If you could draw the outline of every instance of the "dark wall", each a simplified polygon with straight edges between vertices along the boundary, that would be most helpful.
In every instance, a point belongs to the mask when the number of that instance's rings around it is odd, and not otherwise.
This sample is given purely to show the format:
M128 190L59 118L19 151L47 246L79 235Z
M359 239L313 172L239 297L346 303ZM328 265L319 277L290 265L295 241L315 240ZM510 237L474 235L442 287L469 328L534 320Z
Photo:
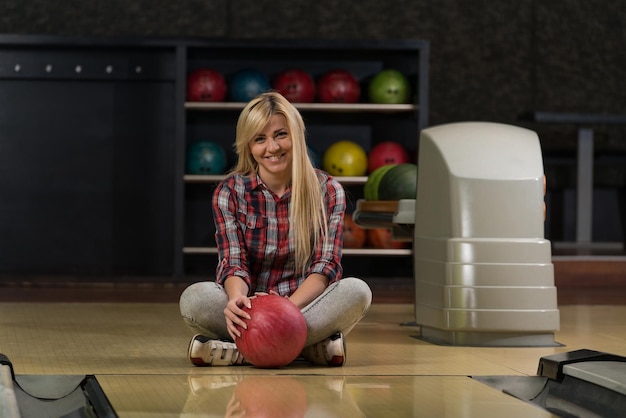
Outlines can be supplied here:
M431 124L462 120L488 120L515 124L521 111L532 109L566 111L626 113L626 89L622 87L626 76L626 33L620 23L626 21L626 3L603 0L563 0L556 2L533 0L498 1L480 0L465 1L459 0L363 0L356 2L333 0L176 0L111 0L107 1L55 0L6 0L0 4L0 33L106 36L124 36L250 38L396 39L401 38L426 39L431 40ZM548 136L544 142L547 149L574 146L573 127L538 127ZM598 128L598 147L626 149L622 128Z
M483 120L523 125L538 131L547 161L564 156L574 163L576 144L576 125L539 125L521 121L518 116L524 111L531 110L626 114L626 32L621 25L626 19L626 3L604 0L562 0L557 2L534 0L385 0L363 0L350 2L334 0L97 0L6 0L0 3L0 33L114 37L202 37L235 39L428 39L431 44L430 125L465 120ZM594 126L597 152L626 155L626 126ZM563 205L567 213L549 211L549 239L572 238L573 209L571 192ZM601 202L593 225L599 240L623 240L622 228L613 222L606 223ZM573 165L568 163L565 169L549 167L549 188L573 190ZM623 158L599 174L595 183L612 185L626 183Z
M0 125L2 129L0 145L0 229L0 273L57 274L154 274L172 271L171 256L173 249L171 232L162 226L172 224L173 177L172 146L174 104L169 98L173 96L173 83L158 82L132 83L104 83L100 81L57 81L23 80L17 81L0 80ZM64 97L71 105L59 106L58 97Z

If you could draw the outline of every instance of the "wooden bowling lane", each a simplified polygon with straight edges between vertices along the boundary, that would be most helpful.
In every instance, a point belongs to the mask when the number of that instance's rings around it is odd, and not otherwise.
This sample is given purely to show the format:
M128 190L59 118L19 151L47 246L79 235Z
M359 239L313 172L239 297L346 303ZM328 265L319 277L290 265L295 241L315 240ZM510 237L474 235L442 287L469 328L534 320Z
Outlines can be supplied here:
M0 351L10 358L17 374L94 374L121 417L223 416L257 396L262 389L271 388L290 402L289 407L303 409L301 398L306 398L306 417L347 416L390 417L434 416L453 417L550 416L545 411L504 394L471 378L475 376L510 375L535 375L541 356L586 348L626 356L626 305L561 305L561 329L554 338L564 346L552 347L503 348L438 346L419 339L419 328L410 324L413 319L413 306L409 304L374 304L368 314L347 338L348 362L343 368L322 368L299 362L285 368L274 370L240 367L199 368L190 365L185 356L191 333L184 327L175 303L12 303L0 303ZM264 394L265 400L271 404L272 398Z
M325 418L366 417L521 417L552 417L550 413L491 388L467 376L344 376L302 375L193 374L179 375L140 376L136 375L99 376L98 380L121 417L317 417Z
M0 350L10 357L21 374L190 374L190 366L186 356L187 346L192 334L184 325L175 304L120 304L46 303L42 304L6 303L0 305ZM505 363L496 363L483 356L492 349L478 349L438 346L418 339L419 327L401 325L412 320L412 305L374 305L368 314L348 336L348 367L322 370L326 374L393 375L463 375L512 373L511 367ZM531 371L540 355L554 354L556 348L544 347L527 350L529 364L523 368ZM289 374L318 373L320 368L298 363L282 371ZM240 373L240 368L220 368L218 373ZM264 374L263 370L246 368L246 374Z

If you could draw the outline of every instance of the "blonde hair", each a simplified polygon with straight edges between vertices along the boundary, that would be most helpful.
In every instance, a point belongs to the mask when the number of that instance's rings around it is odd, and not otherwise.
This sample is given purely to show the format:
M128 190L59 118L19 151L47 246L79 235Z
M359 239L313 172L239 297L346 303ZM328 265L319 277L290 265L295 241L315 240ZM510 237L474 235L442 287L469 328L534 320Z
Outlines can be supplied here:
M258 171L258 165L250 152L250 143L274 115L281 115L285 117L292 142L292 151L293 157L291 183L291 200L289 217L290 227L290 234L295 244L295 265L296 273L304 274L315 245L327 235L326 208L318 177L309 157L305 136L306 132L304 122L300 113L290 102L277 92L268 92L260 95L249 102L242 111L239 117L236 128L235 150L238 156L238 161L232 172L243 175L256 175Z

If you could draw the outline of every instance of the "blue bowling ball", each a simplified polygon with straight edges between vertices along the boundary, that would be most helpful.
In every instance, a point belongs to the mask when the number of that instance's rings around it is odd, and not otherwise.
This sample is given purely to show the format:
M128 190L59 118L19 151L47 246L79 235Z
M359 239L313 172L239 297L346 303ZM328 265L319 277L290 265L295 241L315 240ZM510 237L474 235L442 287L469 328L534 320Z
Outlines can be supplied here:
M226 170L227 162L227 156L225 150L217 143L210 141L198 141L193 143L188 147L186 164L188 174L203 175L211 175L222 174Z
M262 93L271 90L271 84L269 78L261 71L254 69L244 69L234 74L230 80L228 87L228 97L230 101L237 102L247 102Z
M310 159L314 167L319 168L321 167L321 160L320 153L317 148L309 144L307 144L307 152Z

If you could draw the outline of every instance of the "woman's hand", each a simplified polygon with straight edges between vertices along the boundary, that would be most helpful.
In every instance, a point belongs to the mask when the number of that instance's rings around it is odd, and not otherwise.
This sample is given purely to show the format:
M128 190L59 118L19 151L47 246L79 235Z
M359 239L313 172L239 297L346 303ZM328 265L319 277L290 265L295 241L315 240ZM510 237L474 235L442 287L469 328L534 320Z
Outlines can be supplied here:
M269 293L263 292L256 292L253 296L249 297L242 295L237 296L230 299L224 311L224 313L226 320L228 332L233 340L237 340L235 339L242 336L239 327L247 330L247 324L245 320L250 320L251 318L249 314L242 308L244 307L251 308L251 304L250 299L271 295L281 296L276 292L270 289ZM285 296L286 300L290 297Z
M255 296L263 296L272 295L281 296L279 293L273 290L270 290L269 293L263 292L255 292ZM287 296L283 296L288 299L290 298Z
M234 297L230 298L224 311L228 331L232 339L234 340L242 335L238 327L247 329L247 325L245 321L250 319L250 315L242 309L244 307L251 308L251 303L249 298L244 295L239 295Z
M231 276L225 279L224 286L229 299L224 312L227 328L229 334L233 340L242 335L237 326L244 328L248 327L243 319L249 320L250 318L249 314L242 309L244 307L251 308L250 300L247 296L248 292L248 287L244 280L237 276Z
M318 273L311 273L289 298L299 309L302 309L324 292L329 283L328 278Z

